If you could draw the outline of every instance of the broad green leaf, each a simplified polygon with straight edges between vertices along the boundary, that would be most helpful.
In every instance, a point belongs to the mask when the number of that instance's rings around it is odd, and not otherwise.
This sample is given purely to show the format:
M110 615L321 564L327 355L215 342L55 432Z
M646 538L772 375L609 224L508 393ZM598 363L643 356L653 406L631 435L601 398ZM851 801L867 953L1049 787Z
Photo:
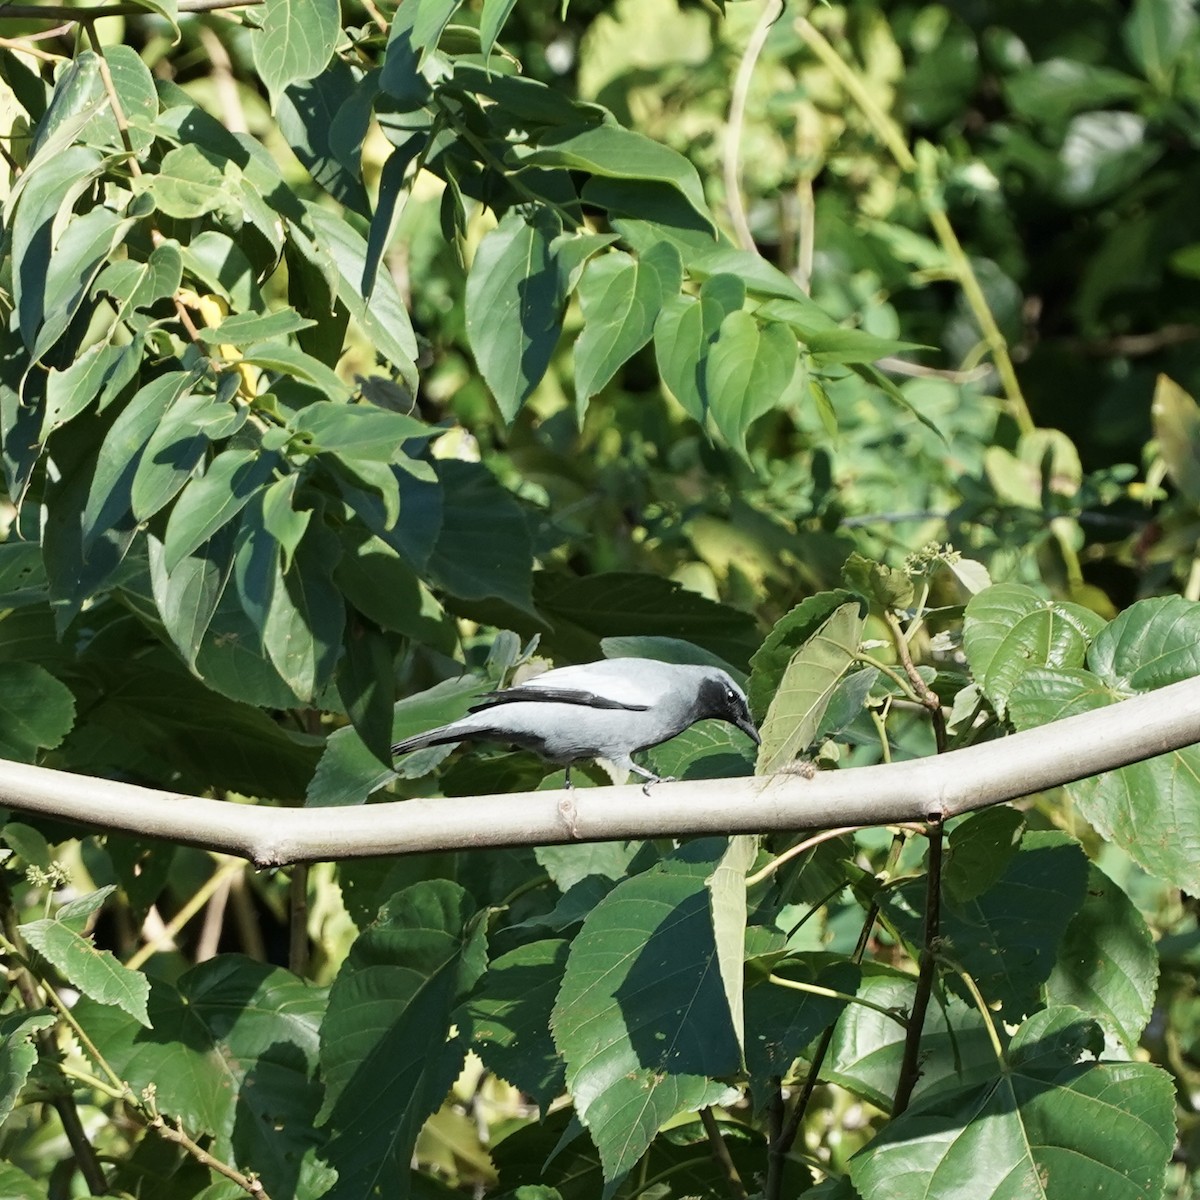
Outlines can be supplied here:
M164 567L168 574L173 573L179 563L235 518L253 494L265 484L278 464L276 454L248 448L225 449L214 458L204 475L191 480L183 490L171 511L164 539Z
M888 610L904 610L912 604L915 598L915 588L913 578L905 569L891 567L855 552L848 557L842 569L842 578L853 591L865 597L879 609Z
M344 602L332 579L338 551L338 538L322 525L311 525L285 573L279 563L263 630L263 643L272 662L284 680L302 700L311 701L330 678L341 648L345 618Z
M999 1003L1002 1016L1011 1023L1034 1011L1040 1003L1040 989L1053 970L1067 926L1084 901L1088 864L1079 845L1058 831L1029 832L995 884L977 896L966 901L947 894L941 910L941 935L953 957L972 977L989 1003ZM915 879L889 892L884 904L894 924L914 946L922 939L925 879ZM967 1000L971 997L957 973L946 971L946 985Z
M30 1013L19 1010L0 1017L0 1121L6 1120L12 1112L22 1088L38 1057L38 1051L32 1040L37 1033L53 1026L57 1018L50 1012ZM0 1187L4 1177L0 1174ZM6 1189L2 1194L9 1195Z
M756 419L776 407L792 379L798 363L798 351L794 333L775 322L761 327L752 315L744 311L734 311L725 318L709 351L705 379L711 416L726 442L745 457L745 434Z
M389 771L391 766L390 750L393 709L396 697L396 673L397 639L391 638L371 623L351 617L343 628L342 654L336 665L335 680L338 696L352 725L364 744Z
M550 1017L561 984L570 944L566 940L552 939L523 945L493 960L468 1006L472 1022L472 1046L488 1069L531 1096L544 1113L564 1088L564 1068L550 1034Z
M346 726L333 732L326 741L324 752L308 787L306 803L311 806L335 806L365 803L368 795L397 774L411 779L428 772L450 752L449 747L438 747L408 755L395 761L395 770L384 769L351 726ZM492 687L487 681L469 675L445 681L427 690L399 701L394 708L392 736L395 741L447 723L464 715L470 705Z
M947 894L959 903L971 902L999 881L1019 847L1024 829L1024 819L1019 811L1008 806L997 806L971 815L950 830L943 871L943 885Z
M245 347L300 331L316 324L313 320L303 317L292 308L288 307L267 313L245 312L231 314L213 328L200 330L198 334L200 340L211 345L229 344L238 347Z
M226 587L232 570L235 529L228 524L179 561L170 572L166 571L164 545L150 534L147 539L148 560L155 602L168 634L187 665L194 670L203 639Z
M140 176L134 185L137 192L151 196L157 210L169 217L184 220L200 217L212 212L229 212L234 202L233 186L238 173L234 164L195 144L187 144L168 151L157 174Z
M365 217L370 213L370 203L361 176L361 145L366 134L371 113L370 101L378 90L378 73L374 72L363 79L344 59L335 55L323 71L310 79L293 83L275 97L276 113L280 128L290 147L319 185L342 204Z
M71 94L67 99L71 109L80 112L99 103L99 109L83 126L76 136L81 143L106 151L123 151L125 143L113 112L97 54L91 49L80 52L70 63L58 80L56 91ZM117 44L106 47L104 53L110 79L120 102L127 126L127 135L136 154L143 155L153 141L152 123L158 112L158 98L151 73L133 46Z
M245 350L242 357L243 361L281 374L285 377L314 385L332 400L343 401L349 399L349 390L344 382L325 364L286 341L276 340L254 343Z
M788 666L796 652L818 632L838 610L857 598L852 592L836 589L809 597L778 621L751 659L752 671L747 690L750 711L760 720L765 716Z
M194 380L194 376L187 372L177 371L163 375L142 387L122 409L102 442L96 459L81 525L84 550L132 512L132 487L144 448L167 413Z
M732 1024L743 1055L745 1051L744 988L744 961L747 917L746 876L755 859L758 849L758 837L744 835L730 838L728 847L706 882L709 889L714 935L718 964Z
M1200 501L1200 408L1192 396L1166 375L1158 375L1151 410L1155 438L1171 481L1193 502Z
M638 259L614 250L590 261L583 272L578 291L585 325L574 346L576 405L581 412L590 397L600 391L611 379L619 367L650 340L656 320L666 299L678 295L683 273L677 249L665 242Z
M370 343L399 373L409 388L415 391L417 383L416 361L417 349L416 339L400 292L390 273L384 270L377 278L368 303L363 292L367 248L365 240L350 224L339 216L313 204L304 204L304 214L312 232L308 233L294 222L289 222L289 228L299 249L332 275L337 298L349 312Z
M97 207L70 221L54 248L46 273L43 305L44 321L36 333L31 350L34 361L40 361L54 346L65 332L86 298L93 280L108 256L132 224L131 220L123 220L106 208Z
M584 662L600 657L600 640L605 637L637 634L665 636L688 641L717 655L742 671L760 640L753 621L745 612L708 600L657 574L629 572L604 572L580 579L541 570L534 577L534 600L538 611L549 619L554 628L549 637L562 656L572 661Z
M441 432L410 415L388 411L371 404L339 404L332 402L317 402L302 409L290 421L291 428L311 438L311 448L314 452L333 451L343 458L388 462L395 462L404 455L403 443L411 439L429 439Z
M707 882L726 847L719 839L691 842L669 860L617 885L592 911L572 946L552 1022L555 1042L566 1063L566 1079L578 1116L599 1148L609 1195L639 1159L664 1123L679 1112L691 1112L717 1101L726 1089L712 1078L737 1071L742 1055L722 983Z
M245 406L235 407L211 396L195 393L184 393L171 406L152 433L138 462L131 486L131 509L139 521L145 521L166 506L184 487L201 461L210 442L230 436L240 428L248 415Z
M560 219L547 209L538 209L530 224L515 210L507 214L496 228L487 234L478 247L466 284L466 331L475 359L506 420L511 422L544 375L561 333L564 298L551 244L562 231Z
M435 581L455 596L467 600L493 596L529 612L533 549L527 521L520 505L482 465L439 459L435 465L443 493L442 523L433 552L429 557L426 569Z
M1069 207L1093 205L1108 199L1137 180L1161 157L1164 148L1162 143L1148 136L1147 118L1137 113L1126 111L1092 111L1079 114L1070 121L1059 152L1060 172L1056 193L1060 202Z
M838 607L792 655L768 708L761 730L762 742L756 766L756 774L770 774L781 769L812 743L820 730L825 712L838 685L857 660L865 621L859 600L855 598Z
M1128 695L1155 689L1200 675L1200 603L1175 595L1138 601L1128 607L1096 635L1087 656L1087 666L1114 691Z
M378 537L347 527L342 530L343 553L335 571L335 581L353 606L381 627L410 637L423 644L451 651L455 639L444 610L407 561Z
M273 110L277 105L280 96L288 85L315 77L324 70L332 57L341 27L339 6L335 0L265 0L261 26L252 36L251 45L255 68L268 89Z
M598 176L625 180L654 181L668 185L682 194L698 215L711 227L712 219L708 210L700 178L693 164L676 151L644 135L614 124L604 124L581 129L571 128L557 129L543 135L535 149L522 156L522 161L531 165L561 167Z
M232 954L223 954L185 972L173 986L158 978L152 981L148 1007L152 1029L144 1030L115 1010L82 1000L76 1012L103 1055L136 1092L153 1083L160 1111L182 1120L190 1135L214 1134L209 1150L222 1159L252 1166L270 1195L294 1195L304 1153L321 1141L312 1128L322 1089L314 1077L318 1050L318 1029L325 1007L326 989L312 985L285 970Z
M75 701L71 690L36 662L0 662L0 757L26 762L36 762L39 750L57 747L75 724Z
M1005 78L1002 84L1005 98L1012 110L1026 120L1049 124L1060 121L1076 112L1134 101L1146 91L1144 83L1125 72L1068 57L1055 57L1032 63Z
M1074 1200L1083 1195L1102 1195L1119 1200L1138 1200L1162 1194L1165 1170L1175 1138L1172 1085L1166 1073L1146 1063L1075 1062L1069 1053L1053 1047L1026 1063L1017 1062L983 1081L960 1088L933 1091L917 1101L849 1161L850 1177L862 1200L914 1200L918 1197L968 1195L974 1200L1014 1200L1037 1196L1041 1200Z
M675 737L645 752L646 762L660 777L678 779L734 778L753 774L755 746L746 735L723 721L705 720L693 725Z
M19 541L14 539L0 544L0 609L12 609L45 602L47 598L46 579L40 548L36 543ZM0 643L5 642L4 629L0 627Z
M1082 665L1087 648L1105 622L1096 613L1070 602L1045 600L1024 584L996 584L973 596L967 606L963 634L964 650L978 686L1002 717L1005 713L1011 693L1026 672L1037 667L1076 667Z
M1046 985L1048 1005L1071 1005L1081 1009L1102 1026L1114 1052L1133 1059L1152 1013L1159 970L1158 955L1147 923L1125 892L1094 865L1089 865L1087 891L1084 903L1068 925L1054 969Z
M654 337L656 360L664 383L692 418L704 427L709 413L711 400L708 382L708 358L712 345L725 318L740 309L744 300L745 284L731 276L717 275L705 281L698 299L686 294L668 297L655 324ZM731 289L725 281L732 281L735 287Z
M283 568L285 572L290 569L295 551L308 527L312 514L312 509L296 510L294 506L295 495L300 479L298 473L291 473L269 485L262 494L262 518L264 530L278 542L283 555Z
M515 6L516 0L484 0L480 20L480 30L481 50L486 61L490 56L500 32Z
M1185 0L1136 0L1123 25L1123 40L1131 56L1151 83L1162 92L1171 91L1174 74L1182 59L1193 49L1200 24L1194 5Z
M1189 891L1200 890L1200 747L1193 746L1067 785L1067 790L1081 814L1102 836L1119 846L1150 873ZM1094 673L1082 669L1044 668L1029 672L1013 691L1009 705L1010 717L1017 729L1033 728L1061 718L1105 707L1123 698Z
M763 1093L770 1077L788 1075L793 1062L817 1035L836 1020L846 1007L846 1000L792 989L762 977L747 988L745 999L745 1050L747 1066L756 1093ZM860 969L853 963L838 956L822 954L791 955L773 966L771 973L795 982L852 995L859 990Z
M486 967L484 923L476 918L472 900L460 886L444 879L417 884L397 894L384 906L377 921L360 934L332 986L327 1014L322 1024L320 1056L326 1095L319 1120L330 1134L324 1157L338 1171L338 1180L328 1200L358 1200L373 1193L383 1180L406 1176L420 1127L438 1109L462 1067L465 1051L462 1035L452 1034L457 1008ZM380 1195L400 1195L397 1182Z
M12 292L23 344L31 350L48 310L45 299L48 272L54 253L55 218L62 207L70 208L102 168L102 158L94 149L70 145L47 157L35 156L20 177L21 188L14 187L9 196L6 211L11 231L11 247L13 267Z
M838 1019L822 1078L840 1086L887 1112L891 1106L903 1058L906 1030L902 1022L912 1008L916 978L889 967L870 963L863 966L863 978L855 994L880 1008L894 1011L900 1021L874 1008L846 1003ZM928 1006L921 1042L921 1073L913 1095L931 1095L968 1082L989 1078L997 1068L994 1052L976 1007L953 996L946 996Z
M46 401L42 424L41 440L45 441L53 430L77 416L97 400L103 401L105 395L118 391L131 381L140 363L142 347L140 341L119 347L101 341L81 353L71 365L61 371L53 368L48 371L46 381Z
M112 263L102 271L94 286L93 293L107 293L117 301L122 311L148 308L158 301L172 296L179 288L182 276L182 257L179 243L171 239L164 239L154 247L145 262L127 259Z
M107 951L97 949L91 938L78 933L67 924L53 917L22 924L19 929L26 942L53 965L67 983L99 1004L117 1006L147 1028L151 1024L147 1011L149 981L144 974L127 969Z

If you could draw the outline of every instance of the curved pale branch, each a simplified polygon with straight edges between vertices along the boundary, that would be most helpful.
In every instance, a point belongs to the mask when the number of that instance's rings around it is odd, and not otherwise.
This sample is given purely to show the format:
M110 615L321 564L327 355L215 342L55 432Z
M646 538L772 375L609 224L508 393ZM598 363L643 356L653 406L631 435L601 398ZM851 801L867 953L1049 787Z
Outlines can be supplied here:
M10 762L0 762L0 806L72 821L97 829L135 833L238 855L260 865L458 849L700 834L814 830L839 825L881 825L948 817L1010 800L1200 742L1200 679L1191 679L1088 713L995 741L927 759L816 774L812 779L795 774L658 784L647 797L638 786L400 801L347 808L280 809L191 797Z

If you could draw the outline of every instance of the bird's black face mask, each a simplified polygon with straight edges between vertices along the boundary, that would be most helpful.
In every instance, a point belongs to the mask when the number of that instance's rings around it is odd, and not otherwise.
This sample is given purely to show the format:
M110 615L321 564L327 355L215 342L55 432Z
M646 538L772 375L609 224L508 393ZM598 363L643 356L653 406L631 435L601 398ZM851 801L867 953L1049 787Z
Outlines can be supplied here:
M698 697L698 704L702 710L702 715L728 722L747 734L756 745L761 744L761 738L752 720L745 700L737 690L716 679L705 680L700 690Z

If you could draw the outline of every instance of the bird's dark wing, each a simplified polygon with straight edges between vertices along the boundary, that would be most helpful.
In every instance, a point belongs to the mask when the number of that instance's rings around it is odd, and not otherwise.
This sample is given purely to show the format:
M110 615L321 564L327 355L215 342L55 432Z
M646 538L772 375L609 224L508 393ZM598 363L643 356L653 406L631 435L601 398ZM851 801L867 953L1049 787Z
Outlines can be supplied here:
M529 701L563 703L598 709L635 711L647 711L650 706L626 703L588 691L544 686L518 686L484 695L469 711L473 712L508 703Z

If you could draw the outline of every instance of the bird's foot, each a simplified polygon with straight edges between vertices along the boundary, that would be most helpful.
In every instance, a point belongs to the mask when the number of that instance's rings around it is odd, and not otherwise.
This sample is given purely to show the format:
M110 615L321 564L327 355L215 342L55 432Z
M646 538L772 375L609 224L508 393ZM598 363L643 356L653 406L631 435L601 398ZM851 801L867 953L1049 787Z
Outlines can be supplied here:
M659 783L677 782L677 777L665 776L667 777L659 777L655 776L647 779L642 785L643 794L648 797L650 796L650 788Z

